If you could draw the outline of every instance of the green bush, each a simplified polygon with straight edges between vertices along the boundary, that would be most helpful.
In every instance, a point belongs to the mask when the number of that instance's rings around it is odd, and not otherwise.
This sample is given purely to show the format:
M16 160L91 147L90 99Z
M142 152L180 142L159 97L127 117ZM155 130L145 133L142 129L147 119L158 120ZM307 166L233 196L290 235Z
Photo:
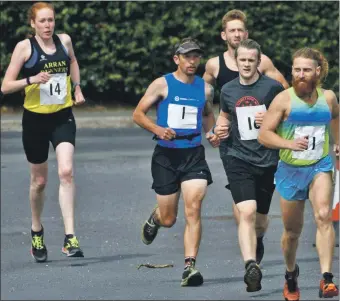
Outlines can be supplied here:
M181 2L177 1L137 2L100 2L92 1L90 2L54 2L56 10L56 33L65 32L71 36L81 70L81 79L86 96L98 103L125 103L136 104L147 87L156 77L175 70L175 65L172 60L172 46L183 37L192 36L200 41L206 52L198 74L203 75L205 62L211 57L225 51L225 46L220 37L222 16L229 10L236 8L243 10L248 18L250 37L258 41L261 45L263 52L271 58L276 66L290 82L291 62L291 53L302 46L316 47L324 53L330 64L330 73L323 87L338 91L339 87L338 67L339 63L339 3L335 1L318 2L310 1L291 1L273 2L265 1L247 2L231 1L207 2L193 1ZM13 50L17 42L25 38L30 31L27 20L27 10L32 2L0 2L1 19L0 30L2 37L0 43L1 63L0 80L2 80Z

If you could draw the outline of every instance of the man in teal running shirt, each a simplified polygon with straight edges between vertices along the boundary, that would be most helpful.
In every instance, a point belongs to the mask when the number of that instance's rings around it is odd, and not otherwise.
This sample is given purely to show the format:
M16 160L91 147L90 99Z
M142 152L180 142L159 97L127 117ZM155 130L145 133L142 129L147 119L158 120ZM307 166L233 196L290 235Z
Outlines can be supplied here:
M281 242L286 265L285 285L283 294L286 300L299 300L300 296L297 280L299 273L299 268L296 262L296 255L298 240L302 230L305 200L310 199L313 208L317 228L316 239L316 245L320 261L322 277L319 289L319 297L330 298L338 295L338 287L332 282L333 276L331 272L335 237L331 218L332 212L331 204L332 200L332 173L334 166L332 159L329 153L329 140L331 132L335 143L334 150L339 153L339 105L334 91L321 89L321 82L327 76L328 68L328 62L318 50L303 47L294 53L292 70L293 86L277 95L264 118L258 138L259 142L267 147L280 149L280 161L275 175L276 187L281 197L281 206L284 229Z

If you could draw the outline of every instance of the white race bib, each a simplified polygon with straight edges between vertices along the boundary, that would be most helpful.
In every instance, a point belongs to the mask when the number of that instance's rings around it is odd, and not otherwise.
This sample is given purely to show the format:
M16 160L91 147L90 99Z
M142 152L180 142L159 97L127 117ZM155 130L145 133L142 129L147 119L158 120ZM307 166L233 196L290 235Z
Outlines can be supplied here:
M64 104L66 99L67 93L67 75L64 73L60 73L56 74L51 74L51 77L48 82L44 84L40 84L40 104L43 105L47 105Z
M323 153L323 149L325 140L325 125L320 126L302 126L296 127L294 135L294 139L308 136L308 149L303 151L292 151L292 158L296 159L311 160L317 160L321 158Z
M265 105L257 105L259 106L240 107L236 107L236 111L238 122L238 129L240 134L241 140L253 140L257 139L260 126L255 125L255 113L260 112L266 112L266 108Z
M168 109L168 116L167 123L170 128L183 129L196 129L197 127L197 122L198 108L193 106L181 105L173 104L169 104Z

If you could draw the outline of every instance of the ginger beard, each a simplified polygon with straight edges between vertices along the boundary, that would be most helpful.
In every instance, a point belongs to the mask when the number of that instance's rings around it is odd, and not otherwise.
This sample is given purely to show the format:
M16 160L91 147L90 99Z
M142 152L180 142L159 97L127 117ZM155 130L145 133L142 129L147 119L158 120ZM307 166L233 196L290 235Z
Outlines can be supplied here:
M294 89L297 96L301 98L307 96L309 96L310 97L312 93L315 89L317 85L318 79L317 75L315 73L310 79L306 79L294 78L293 76L292 84Z

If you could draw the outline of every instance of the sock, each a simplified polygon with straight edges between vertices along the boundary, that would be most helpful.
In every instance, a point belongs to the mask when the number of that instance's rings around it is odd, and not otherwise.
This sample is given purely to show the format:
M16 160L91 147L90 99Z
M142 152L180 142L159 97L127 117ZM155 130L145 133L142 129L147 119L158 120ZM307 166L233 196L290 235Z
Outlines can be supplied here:
M332 282L333 276L333 274L329 272L325 272L324 274L323 272L323 277L326 282Z
M288 278L293 278L298 276L297 271L298 273L298 269L296 264L295 267L294 271L290 272L286 270L286 274Z
M153 217L149 218L149 222L151 225L155 225L159 227L160 227L160 224L156 221L155 216L156 215L152 215L152 216Z
M40 236L43 235L44 230L43 227L44 226L41 226L41 230L37 232L36 232L31 229L31 234L32 236L36 235Z
M256 261L251 259L247 261L246 261L245 265L245 269L249 268L248 267L251 263L255 263L256 265Z
M73 234L65 234L65 240L75 237L74 236Z
M185 268L189 266L195 266L196 258L194 257L192 257L188 256L190 257L185 257Z
M257 241L262 241L264 237L264 235L257 237Z

